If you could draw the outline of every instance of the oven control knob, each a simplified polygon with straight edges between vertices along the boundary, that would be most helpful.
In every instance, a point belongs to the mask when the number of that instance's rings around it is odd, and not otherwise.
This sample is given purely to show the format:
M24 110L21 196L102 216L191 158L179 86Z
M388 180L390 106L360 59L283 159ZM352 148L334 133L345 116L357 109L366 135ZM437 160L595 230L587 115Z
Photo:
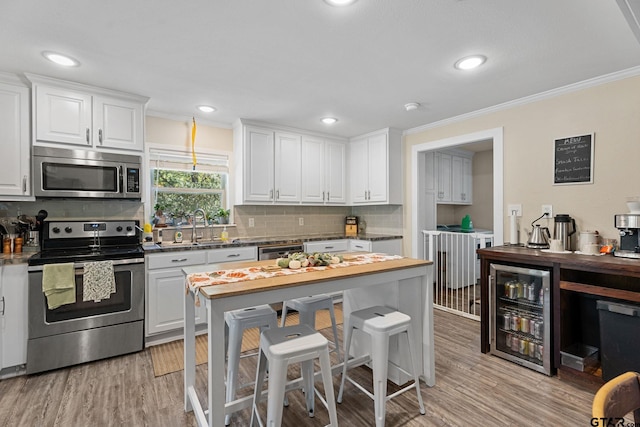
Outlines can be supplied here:
M65 231L66 233L70 233L72 232L72 228L68 226L66 228L65 226Z
M134 229L130 226L127 226L126 229L129 233L130 232Z
M58 232L59 234L60 230L58 227L53 227L52 229L53 233L57 234Z
M116 230L117 232L121 232L123 230L122 226L117 226Z

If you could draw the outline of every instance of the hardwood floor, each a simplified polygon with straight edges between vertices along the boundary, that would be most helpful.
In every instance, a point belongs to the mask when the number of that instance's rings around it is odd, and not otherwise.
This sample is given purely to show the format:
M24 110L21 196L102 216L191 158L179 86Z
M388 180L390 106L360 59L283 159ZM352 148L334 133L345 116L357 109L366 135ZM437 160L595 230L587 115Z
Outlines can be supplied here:
M387 403L386 426L471 426L590 425L592 392L575 387L554 377L548 377L496 357L479 353L479 323L435 309L436 386L431 389L422 384L422 394L425 401L426 415L419 415L415 394L408 392ZM138 353L32 376L24 376L0 381L0 426L195 426L193 414L183 412L183 375L179 372L155 378L149 350ZM373 402L351 385L346 385L343 404L337 405L340 424L347 426L369 426L373 424ZM284 410L284 426L319 426L328 424L328 415L316 398L316 416L313 420L306 416L301 391L289 392L290 406ZM246 382L255 375L255 358L244 358L241 363L241 382ZM198 392L203 403L206 399L206 364L197 367ZM362 366L349 372L360 381L371 381L371 372ZM245 410L232 417L232 425L248 425L249 411ZM334 380L336 395L340 379L337 375ZM261 413L264 417L266 405L261 403Z

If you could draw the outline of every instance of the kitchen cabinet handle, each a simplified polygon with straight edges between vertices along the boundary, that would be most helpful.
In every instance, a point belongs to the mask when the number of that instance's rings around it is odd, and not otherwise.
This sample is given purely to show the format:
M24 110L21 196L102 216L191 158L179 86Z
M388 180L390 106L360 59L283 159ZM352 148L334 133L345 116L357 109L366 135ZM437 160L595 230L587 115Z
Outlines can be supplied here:
M170 261L176 263L179 262L183 262L187 261L187 258L182 258L178 259L173 259Z
M329 201L330 199L329 193L330 194L327 190L327 196L326 200ZM324 198L323 199L324 201Z
M279 198L279 190L277 190L276 193L276 200L280 199Z
M369 189L368 194L368 200L371 200L370 191Z
M99 129L98 132L98 136L99 142L102 146L103 140L103 133L102 129Z
M272 199L273 199L273 190L274 189L270 190L270 194L269 198Z
M90 142L90 130L87 126L86 131L86 141L88 145Z
M324 202L325 200L325 193L323 190L322 194L322 198Z
M234 254L231 254L227 255L227 258L233 258L238 257L241 255L238 253Z
M335 247L333 246L325 246L325 250L333 249Z
M357 248L360 249L364 249L362 245L354 245L356 249Z
M23 193L26 193L27 191L27 178L26 174L23 178Z
M0 313L0 316L4 316L5 312L5 297L3 296L0 301L2 302L2 309Z

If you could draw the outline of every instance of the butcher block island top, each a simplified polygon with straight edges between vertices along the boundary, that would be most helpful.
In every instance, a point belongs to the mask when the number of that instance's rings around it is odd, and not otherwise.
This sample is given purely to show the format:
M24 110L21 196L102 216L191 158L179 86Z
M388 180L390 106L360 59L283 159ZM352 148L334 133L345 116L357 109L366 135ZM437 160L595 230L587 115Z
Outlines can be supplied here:
M292 269L277 269L273 260L230 263L184 267L186 292L184 297L185 329L185 352L184 393L185 411L193 410L199 426L224 426L225 415L251 406L252 396L241 397L231 402L225 402L224 372L225 358L224 350L225 330L224 312L312 295L342 292L345 320L355 310L378 305L385 305L405 313L411 317L412 334L417 346L418 374L428 387L435 385L435 367L433 321L433 287L429 285L434 279L430 261L368 253L344 254L344 261L319 267ZM207 383L208 411L204 411L196 390L195 347L195 306L198 302L206 305L208 356ZM390 348L388 379L399 385L408 382L401 370L411 371L405 356L406 350ZM353 344L349 366L367 363L370 350ZM341 372L341 362L331 368L335 376ZM298 387L302 379L296 379L287 387Z
M263 291L281 287L296 286L357 276L404 269L414 267L432 265L431 261L407 258L390 255L368 254L353 254L342 262L319 267L309 267L293 270L285 268L274 271L269 271L271 266L275 265L273 260L240 262L187 267L183 268L183 272L187 275L187 285L192 290L197 290L197 294L208 299L212 299Z

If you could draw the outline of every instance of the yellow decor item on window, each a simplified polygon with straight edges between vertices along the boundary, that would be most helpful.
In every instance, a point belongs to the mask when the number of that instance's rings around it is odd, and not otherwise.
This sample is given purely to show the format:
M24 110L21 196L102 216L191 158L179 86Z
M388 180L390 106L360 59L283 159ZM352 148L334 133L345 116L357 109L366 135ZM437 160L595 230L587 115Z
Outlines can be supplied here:
M196 157L195 149L196 129L196 124L195 119L196 118L192 117L192 124L191 141L192 161L193 165L193 169L195 172L197 162Z

